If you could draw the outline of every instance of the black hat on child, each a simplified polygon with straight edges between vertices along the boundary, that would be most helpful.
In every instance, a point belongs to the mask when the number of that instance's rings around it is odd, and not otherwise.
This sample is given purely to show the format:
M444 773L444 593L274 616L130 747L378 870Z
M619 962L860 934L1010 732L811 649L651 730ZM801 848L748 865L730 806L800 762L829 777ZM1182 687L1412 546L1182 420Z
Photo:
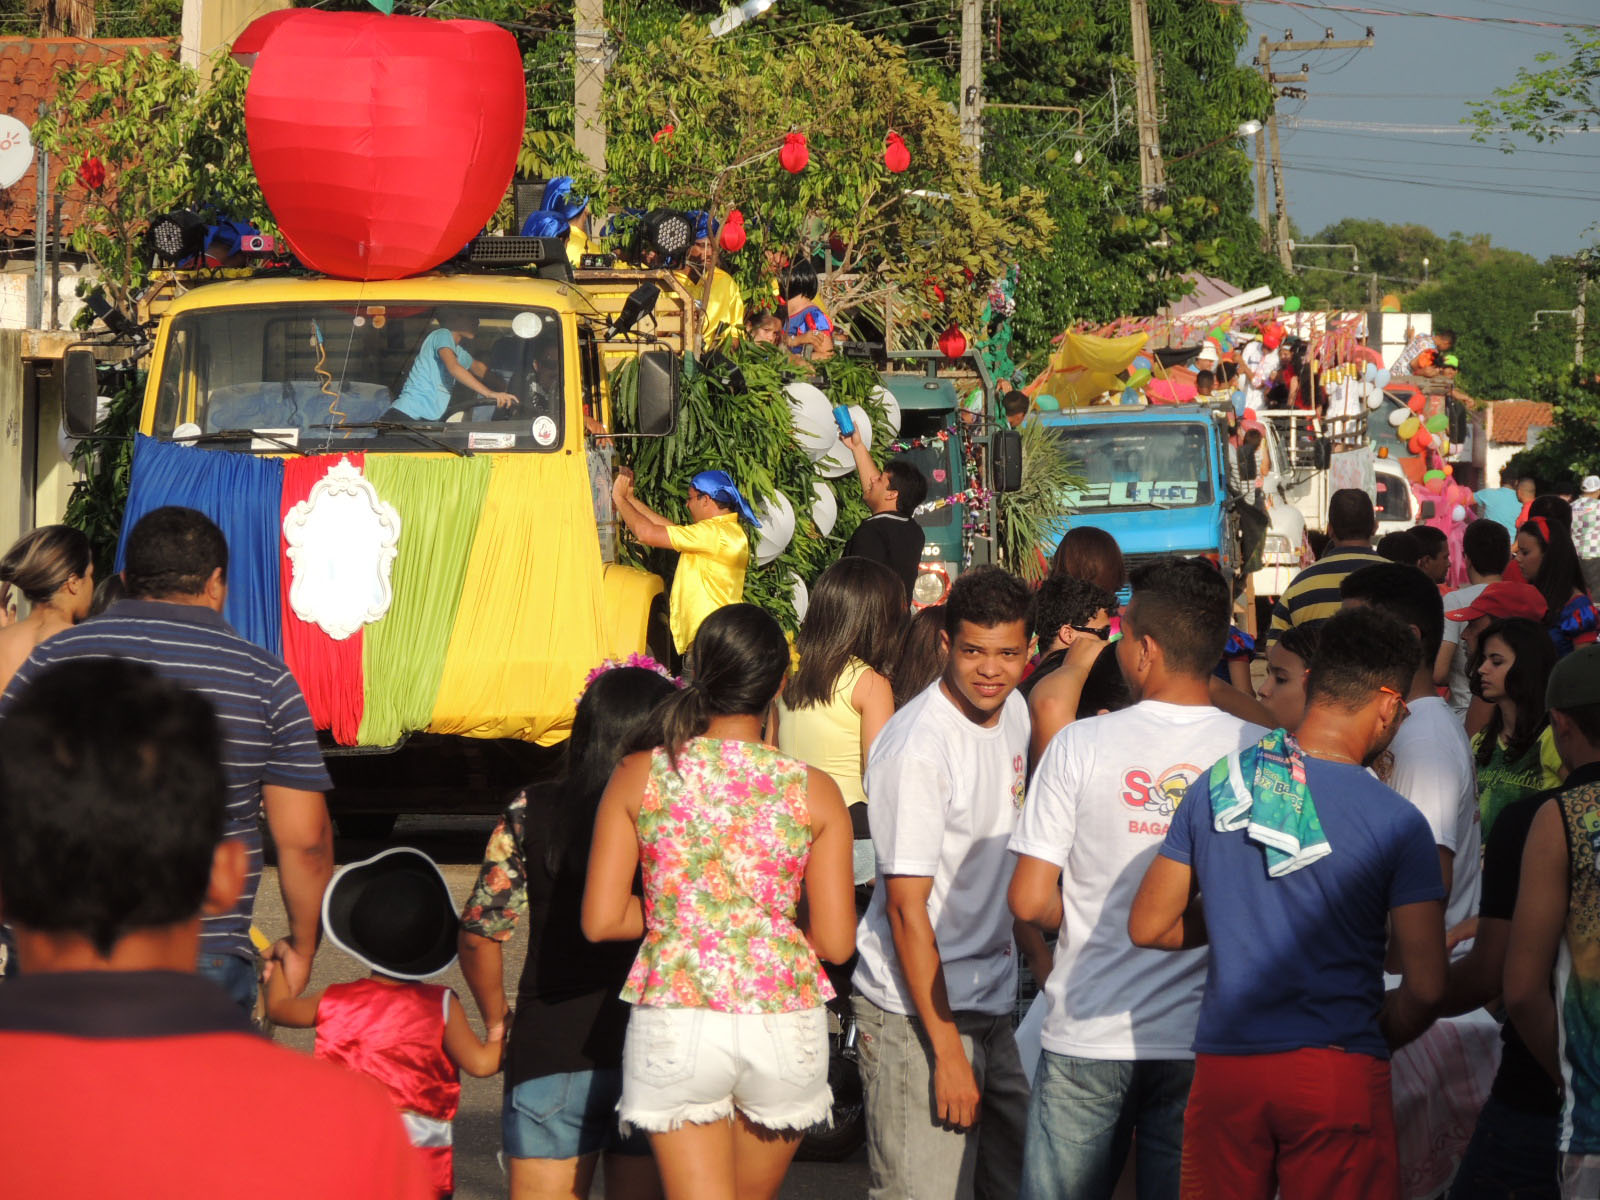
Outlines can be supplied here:
M342 950L383 975L406 980L423 980L447 970L455 961L459 921L445 878L430 857L410 847L395 847L336 871L325 893L322 917L329 939Z

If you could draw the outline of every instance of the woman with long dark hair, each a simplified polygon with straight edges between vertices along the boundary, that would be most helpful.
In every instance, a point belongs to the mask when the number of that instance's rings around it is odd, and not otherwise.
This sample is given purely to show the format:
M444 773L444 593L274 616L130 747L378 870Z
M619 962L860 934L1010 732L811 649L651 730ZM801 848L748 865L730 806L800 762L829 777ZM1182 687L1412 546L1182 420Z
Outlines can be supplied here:
M1545 702L1545 688L1558 657L1546 629L1534 621L1514 618L1491 622L1478 641L1480 662L1476 670L1479 695L1494 707L1487 726L1473 738L1482 834L1486 842L1497 816L1516 800L1558 786L1564 773L1548 720Z
M1579 560L1568 528L1555 519L1534 515L1518 529L1514 544L1514 555L1524 579L1544 596L1547 606L1544 624L1560 656L1564 656L1577 646L1595 642L1600 616L1587 592Z
M39 643L87 618L94 593L92 553L88 539L79 530L63 525L49 525L34 530L18 540L0 560L0 693ZM19 591L32 607L25 619L12 621L11 590Z
M1084 525L1071 528L1063 536L1055 552L1052 565L1052 574L1065 575L1084 580L1114 595L1120 590L1127 580L1123 555L1113 535L1099 528Z
M650 1200L661 1190L645 1139L619 1137L614 1110L620 1094L623 1039L629 1010L619 997L638 942L592 947L581 934L580 904L595 813L614 767L625 755L660 743L658 705L676 690L669 678L653 669L623 665L596 675L578 703L564 770L558 779L525 789L511 803L490 838L478 880L464 910L458 947L464 973L487 1026L503 1024L508 1012L501 950L524 911L531 941L520 980L506 1059L502 1130L512 1200L555 1200L588 1195L603 1151L606 1196Z
M776 705L776 742L782 753L825 771L840 788L855 831L854 874L857 885L873 879L870 831L866 822L867 798L862 782L868 750L895 710L891 679L907 623L905 590L899 578L885 566L866 558L844 557L825 570L812 587L809 607L796 639L797 666L786 683Z
M714 611L696 633L693 682L662 706L663 746L622 760L600 803L583 902L583 932L594 941L644 939L621 996L633 1006L623 1058L622 1126L648 1131L668 1197L759 1200L776 1194L805 1129L827 1118L831 1108L825 1002L833 994L818 957L841 963L854 951L855 908L850 863L851 829L839 790L826 773L783 755L762 741L764 722L788 667L789 647L776 621L755 606L737 603ZM633 894L632 879L642 866L644 897ZM806 902L803 928L796 914L803 893Z
M947 653L943 641L945 607L941 604L923 608L912 616L906 629L903 644L891 674L895 707L902 707L942 675L946 666Z

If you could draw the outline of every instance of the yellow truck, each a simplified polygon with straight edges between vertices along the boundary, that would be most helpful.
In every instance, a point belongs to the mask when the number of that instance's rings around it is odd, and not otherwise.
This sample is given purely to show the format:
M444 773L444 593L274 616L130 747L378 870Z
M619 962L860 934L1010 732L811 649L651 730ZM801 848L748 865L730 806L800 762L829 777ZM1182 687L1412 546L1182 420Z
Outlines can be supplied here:
M338 811L393 810L403 789L406 811L493 807L499 788L531 769L528 749L564 739L586 675L602 658L667 649L663 581L617 561L610 505L610 453L618 439L670 434L676 415L679 355L692 345L695 309L681 276L640 270L568 271L559 242L537 240L550 270L440 273L377 284L271 273L190 287L157 320L122 533L142 514L166 503L199 507L218 521L231 543L227 618L241 633L283 657L299 679L336 769ZM95 366L89 349L67 352L64 394L68 432L81 437L94 429ZM629 397L611 395L615 366L631 357L639 363Z

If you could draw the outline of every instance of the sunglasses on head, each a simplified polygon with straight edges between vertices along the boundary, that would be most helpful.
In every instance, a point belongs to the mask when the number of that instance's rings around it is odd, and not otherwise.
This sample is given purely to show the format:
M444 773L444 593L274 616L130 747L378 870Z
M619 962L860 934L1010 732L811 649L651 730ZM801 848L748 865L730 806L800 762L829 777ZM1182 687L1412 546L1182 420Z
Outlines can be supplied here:
M1410 715L1410 711L1408 703L1402 694L1393 688L1387 686L1383 686L1378 690L1383 694L1387 694L1396 698L1399 702L1399 709L1400 719L1403 720Z

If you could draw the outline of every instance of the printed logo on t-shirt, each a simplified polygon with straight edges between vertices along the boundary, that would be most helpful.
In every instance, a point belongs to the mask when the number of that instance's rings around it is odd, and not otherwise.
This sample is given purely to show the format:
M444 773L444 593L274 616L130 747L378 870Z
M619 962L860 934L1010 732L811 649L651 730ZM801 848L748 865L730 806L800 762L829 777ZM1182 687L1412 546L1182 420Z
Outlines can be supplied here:
M1021 754L1014 756L1013 765L1014 778L1011 791L1014 808L1020 811L1023 805L1026 794L1026 776L1024 766L1024 758Z
M1153 778L1150 772L1140 768L1131 769L1124 775L1121 799L1130 807L1152 816L1169 819L1180 803L1186 790L1202 774L1199 768L1187 763L1172 765ZM1168 820L1158 820L1129 820L1129 833L1165 835Z

